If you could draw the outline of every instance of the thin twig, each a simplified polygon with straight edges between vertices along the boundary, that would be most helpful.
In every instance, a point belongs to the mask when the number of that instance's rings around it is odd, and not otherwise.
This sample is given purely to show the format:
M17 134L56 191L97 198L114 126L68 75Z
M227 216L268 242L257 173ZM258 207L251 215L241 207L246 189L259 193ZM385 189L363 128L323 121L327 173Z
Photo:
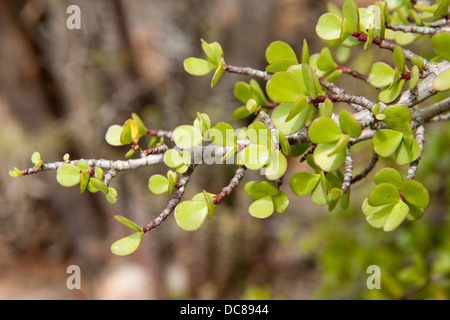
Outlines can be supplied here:
M241 67L229 65L224 65L224 70L228 72L233 73L249 76L254 78L258 78L266 81L270 79L272 75L266 71L263 71L255 69L248 67Z
M416 133L416 137L415 137L419 145L419 148L420 152L418 158L411 163L406 175L406 179L414 179L415 176L418 168L418 165L422 157L424 149L425 137L424 138L425 130L425 129L423 125L417 128Z
M400 31L406 33L414 33L426 35L432 35L438 33L446 32L450 32L450 26L434 27L427 26L409 25L398 25L394 24L386 23L386 27L394 31Z
M159 216L150 222L150 223L143 227L143 232L145 233L157 227L170 215L181 200L181 199L184 194L186 185L189 181L193 171L196 165L192 165L188 170L182 177L177 184L178 188L173 194L171 199L166 207Z
M348 190L350 187L352 181L353 161L351 154L350 147L351 146L347 146L345 162L344 163L345 170L344 171L344 175L343 182L341 188L342 192L345 194Z
M242 178L243 178L246 171L246 167L242 166L237 169L234 176L230 181L229 185L223 188L221 193L220 193L215 196L214 196L212 200L215 205L219 205L224 199L225 198L229 196L237 186Z

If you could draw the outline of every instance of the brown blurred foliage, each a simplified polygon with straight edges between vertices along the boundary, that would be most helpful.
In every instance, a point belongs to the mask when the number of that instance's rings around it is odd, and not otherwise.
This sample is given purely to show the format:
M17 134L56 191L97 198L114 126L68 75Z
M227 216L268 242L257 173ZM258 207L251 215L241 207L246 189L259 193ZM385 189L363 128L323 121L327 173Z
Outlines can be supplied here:
M79 194L77 188L67 189L58 185L52 172L13 180L7 172L14 167L25 168L30 166L29 157L38 150L46 162L60 161L66 152L73 158L121 159L127 150L108 147L103 138L109 125L122 123L134 112L138 113L150 128L172 130L176 125L193 122L196 111L208 112L213 122L229 121L231 113L239 104L232 94L234 82L247 79L227 74L214 89L209 88L209 77L194 78L183 71L183 59L192 56L201 56L200 38L219 42L224 49L227 63L263 69L265 65L264 49L274 40L286 40L299 52L305 37L313 51L318 46L313 27L325 7L324 1L306 0L95 0L58 1L54 0L0 0L0 198L0 299L40 298L45 299L75 299L142 298L161 299L244 298L252 288L268 288L270 298L304 299L312 296L319 274L313 260L299 250L296 241L281 245L280 236L289 225L297 226L316 210L308 203L294 203L286 213L263 221L248 216L249 198L240 190L216 209L216 218L194 233L182 232L171 217L159 228L146 235L138 252L126 258L113 256L108 249L113 241L126 234L127 230L113 220L113 214L121 214L143 225L158 215L168 202L167 197L150 195L146 181L155 172L166 172L164 167L141 169L133 173L122 173L112 181L119 194L119 201L113 207L101 195ZM218 193L233 175L232 167L197 168L185 198L204 189ZM66 267L72 264L80 265L82 272L82 290L66 289ZM66 8L71 4L79 5L82 13L82 30L68 30ZM302 233L301 226L292 237Z

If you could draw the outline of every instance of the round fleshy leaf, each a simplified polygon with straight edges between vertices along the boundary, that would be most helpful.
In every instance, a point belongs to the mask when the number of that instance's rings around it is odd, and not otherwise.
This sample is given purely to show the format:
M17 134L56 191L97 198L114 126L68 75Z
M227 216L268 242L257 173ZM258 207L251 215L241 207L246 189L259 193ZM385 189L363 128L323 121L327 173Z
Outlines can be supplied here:
M142 137L146 135L147 131L147 129L142 120L136 113L132 113L132 118L134 122L135 122L138 127L138 133L139 137Z
M355 138L360 136L362 131L361 127L358 122L352 115L348 110L342 109L339 115L339 122L343 132L348 134L350 137Z
M400 188L403 182L403 179L400 173L396 170L392 168L385 168L381 170L376 174L375 173L374 180L375 184L386 183L390 183L397 187L398 188Z
M432 39L432 46L435 52L442 58L446 60L450 60L450 33L446 32L441 32L443 33L438 33L433 36Z
M185 71L192 75L197 76L202 76L207 74L216 69L215 65L213 64L209 61L205 59L201 59L193 57L189 58L184 61L184 67Z
M298 63L297 59L287 58L281 58L274 61L266 67L266 71L270 73L274 73L282 71L286 71L290 66L298 64Z
M323 206L329 204L331 200L328 193L326 186L323 179L318 183L318 184L316 188L312 191L311 195L311 199L313 203L319 206Z
M223 74L225 70L224 67L224 63L223 59L222 59L219 64L213 77L211 83L211 87L214 87Z
M373 138L373 143L374 149L379 155L383 157L387 157L393 154L397 149L402 141L403 135L402 133L394 130L386 129L381 129L376 132Z
M204 40L202 38L201 41L202 48L207 58L213 65L217 66L222 58L223 56L223 50L220 44L216 42L210 43L210 44Z
M330 49L328 47L324 47L326 48L323 48L319 56L317 61L317 65L319 69L325 72L329 72L335 69L337 65L336 64L332 56Z
M245 192L251 197L255 200L257 200L263 197L268 195L270 196L274 196L278 194L279 190L273 185L268 182L264 181L259 182L253 181L251 181L246 184L244 188Z
M288 116L285 121L288 122L294 118L303 111L308 105L308 99L306 96L302 96L294 102Z
M243 107L240 107L233 112L231 118L233 120L238 120L243 119L249 116L250 116L250 114L247 109L246 106L241 106Z
M320 175L312 173L304 172L298 172L293 175L290 180L290 186L293 192L298 196L304 196L310 193L315 189L318 184L320 180Z
M395 204L391 204L383 206L379 206L375 207L370 206L368 202L368 198L366 198L363 202L362 206L362 210L365 216L367 221L372 227L377 228L379 229L383 227L386 221L387 220L392 209Z
M252 96L250 85L242 81L238 81L235 85L234 90L234 94L237 99L238 99L243 103L247 103L247 102Z
M37 168L41 166L42 166L43 160L42 161L41 156L39 152L34 152L31 157L31 161L35 166L35 168Z
M85 190L89 182L90 177L88 173L85 171L81 171L80 176L80 193L83 193Z
M169 180L165 177L161 175L154 175L149 179L148 186L149 188L152 193L157 194L164 194L164 193L168 192L169 184Z
M175 144L181 148L189 149L194 147L202 142L202 132L197 128L193 126L189 125L183 125L176 128L173 132L173 137Z
M106 195L106 199L109 203L114 204L117 202L118 194L116 190L116 189L109 187Z
M112 253L119 256L126 256L134 252L138 249L142 239L143 233L141 232L137 232L135 233L130 235L117 241L112 244L111 249Z
M445 91L450 89L450 69L437 76L433 82L433 88L439 91Z
M395 72L390 66L385 63L381 62L376 62L371 68L369 74L369 80L371 84L375 87L380 88L385 87L391 84L394 80L395 76Z
M409 212L409 208L407 204L400 200L394 205L383 227L383 231L389 232L395 230L403 221L407 216Z
M268 63L270 64L276 60L280 59L281 58L289 58L294 60L298 60L294 51L290 46L290 45L282 41L275 41L270 44L266 50L266 58ZM297 64L298 62L294 63Z
M416 65L414 65L411 70L411 75L409 85L410 83L410 90L412 90L417 86L419 78L419 67Z
M410 163L415 160L419 156L420 152L420 148L418 142L414 139L411 140L411 144L409 144L403 139L398 149L396 150L395 155L396 162L400 165L404 165Z
M341 130L337 124L333 120L329 118L320 118L312 122L309 128L308 134L310 139L313 143L327 143L339 140L343 134Z
M197 117L194 121L193 126L201 131L203 136L210 128L211 130L211 121L208 115L204 113L197 113Z
M405 72L406 67L405 64L405 59L402 48L399 46L394 47L393 56L394 63L400 74L406 73Z
M200 228L203 223L208 215L208 206L204 198L200 200L194 200L184 201L178 204L175 210L175 218L178 225L183 229L187 231L194 231Z
M171 150L166 151L164 155L164 161L167 166L171 168L176 168L184 164L184 161L181 155L178 151L174 149L169 149Z
M394 101L398 98L402 91L402 89L406 81L406 79L398 79L400 80L396 80L392 86L393 87L390 87L386 88L379 93L379 100L387 104L388 104Z
M314 162L323 170L327 172L334 171L340 168L344 163L345 158L346 154L346 149L344 148L336 149L337 145L334 141L330 143L322 143L318 144L313 154Z
M274 210L274 203L272 197L273 196L266 196L254 201L250 206L248 210L249 210L250 215L257 218L266 218L272 215Z
M258 105L257 104L256 100L253 99L249 99L246 104L246 109L247 109L249 113L255 113L257 110Z
M401 193L407 202L413 205L420 208L424 208L428 206L429 202L429 194L426 188L420 183L414 180L406 180L403 184L401 188Z
M298 80L295 76L290 73L286 72L279 72L274 74L267 83L266 88L267 93L271 99L275 102L279 103L288 102L294 102L302 95L303 91L300 84Z
M268 165L265 169L265 175L268 180L272 180L272 181L280 178L284 175L287 169L287 161L284 155L278 150L276 150L272 152L270 163Z
M314 115L314 107L309 104L299 113L290 120L286 121L292 109L292 103L285 103L280 105L274 109L271 115L272 122L275 128L279 130L283 135L289 135L297 131L304 125L306 120Z
M107 193L108 195L108 187L101 181L95 178L91 178L90 181L93 187L102 192L106 195Z
M208 212L208 216L210 220L212 219L214 215L214 211L215 207L213 200L214 195L203 190L203 194L207 207Z
M244 164L248 169L253 170L258 170L262 168L262 167L266 165L270 158L270 153L267 147L260 145L251 145L247 147L242 151L242 160Z
M311 97L311 98L316 99L318 95L320 88L320 84L319 86L316 82L317 77L314 71L311 67L310 65L303 63L302 65L301 63L302 74L304 85L304 91L307 93L305 94Z
M348 21L352 28L352 31L360 32L360 22L359 11L357 6L353 0L345 0L342 7L342 11L344 18Z
M139 140L139 128L137 124L134 120L130 119L125 122L123 131L122 132L120 137L120 141L122 145L125 145L130 144L133 142L137 143Z
M211 141L215 143L216 144L227 147L233 147L236 143L237 142L237 138L235 134L235 131L231 125L227 123L223 122L217 124L209 131Z
M332 13L325 13L320 17L316 26L316 33L321 39L329 41L334 40L340 39L342 19L338 16Z
M273 198L275 209L278 213L284 213L287 208L289 204L289 199L288 195L284 192L283 191L279 191L279 193L275 196Z
M125 217L119 215L115 215L114 217L118 222L132 230L139 232L143 232L143 231L142 227Z
M120 140L123 129L124 129L123 126L115 125L113 125L108 128L108 129L105 136L105 139L108 144L112 146L121 146L122 144Z
M249 140L254 144L266 146L268 148L270 147L271 135L270 131L269 130L266 125L261 122L258 121L253 123L247 128L247 135Z
M390 183L380 183L373 189L369 195L368 200L369 205L374 206L381 206L395 203L400 200L399 189L394 185Z
M394 105L392 106L388 106L383 112L386 116L384 122L391 128L395 130L403 130L405 123L410 123L412 120L412 115L411 110L407 107L403 105Z
M58 168L56 178L59 184L65 187L72 187L80 183L80 169L73 165L69 164L66 164Z
M265 106L269 103L265 96L265 94L259 84L255 79L251 79L249 83L250 85L252 98L256 100L257 104L260 106Z

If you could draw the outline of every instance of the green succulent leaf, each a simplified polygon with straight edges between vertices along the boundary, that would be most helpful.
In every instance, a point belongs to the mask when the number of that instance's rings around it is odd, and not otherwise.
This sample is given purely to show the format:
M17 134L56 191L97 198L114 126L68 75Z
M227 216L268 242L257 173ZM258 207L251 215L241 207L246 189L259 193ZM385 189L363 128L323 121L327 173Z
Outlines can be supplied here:
M380 183L373 189L369 195L368 200L369 205L374 207L387 205L395 203L399 201L400 199L399 189L394 185L390 183Z
M433 49L440 57L446 60L450 60L450 33L446 32L441 32L443 33L438 33L433 36L431 40Z
M89 182L90 177L88 173L85 171L81 171L80 176L80 193L83 193L85 190Z
M405 59L403 51L404 50L400 47L402 46L397 46L394 48L393 55L394 63L400 74L404 74L406 71Z
M270 44L266 50L266 58L268 63L270 64L277 60L281 58L289 58L296 61L297 62L293 64L298 64L297 58L295 53L291 46L285 42L281 41L275 41Z
M403 182L403 179L400 173L396 170L392 168L384 168L378 172L374 177L374 181L377 185L381 183L388 183L392 184L398 188L400 188Z
M374 149L379 155L383 157L387 157L393 154L397 149L402 141L403 137L402 133L394 130L386 129L381 129L376 132L373 138L373 143Z
M106 200L111 204L115 204L117 202L118 194L116 189L110 187L109 186L108 191L106 194Z
M214 87L223 74L225 70L224 67L224 62L225 61L221 60L212 79L211 83L211 87Z
M338 144L335 142L331 142L329 143L322 143L318 144L315 150L313 155L315 163L323 170L327 172L334 171L340 168L344 164L346 153L346 149L343 147L337 148Z
M178 127L173 131L173 138L176 145L181 148L185 149L189 149L194 147L202 142L202 138L203 136L201 130L190 125L182 125Z
M329 204L331 200L328 191L328 187L325 180L323 172L321 172L320 176L320 181L315 189L312 191L311 195L311 199L313 203L319 206L323 206Z
M317 174L305 172L299 172L291 176L290 182L290 186L293 192L298 196L304 196L312 192L316 188L319 183L320 179L320 174Z
M174 149L169 149L171 150L166 151L164 155L164 161L167 166L171 168L176 168L184 164L184 161L181 155L178 151Z
M254 144L266 146L268 148L270 148L271 142L271 133L267 126L261 122L258 121L253 123L248 127L246 132L247 134L248 139Z
M202 38L201 41L202 48L207 58L214 66L218 66L223 57L223 52L222 48L220 44L216 42L214 42L210 44L204 40Z
M410 86L410 90L412 90L417 86L419 78L419 67L416 65L414 65L411 70L410 79L410 83L409 81Z
M142 227L125 217L120 215L115 215L114 217L118 222L132 230L139 232L143 232L143 231Z
M91 177L90 182L91 183L93 187L102 192L106 195L108 194L108 187L101 181L95 178Z
M9 175L12 177L18 177L23 175L22 171L19 169L15 167L14 170L9 171Z
M252 199L257 200L263 197L268 195L270 196L274 196L278 194L279 190L273 185L268 182L264 181L259 182L253 181L249 181L244 187L245 192L249 195Z
M319 69L325 72L329 72L335 70L337 65L334 60L331 53L330 49L328 47L324 47L321 51L321 52L317 61L317 65Z
M387 107L383 112L386 116L384 122L391 128L395 130L403 130L405 123L410 123L412 120L412 115L411 110L407 107L403 105L393 105Z
M379 93L379 100L387 104L391 103L397 99L401 93L404 85L406 81L405 79L399 79L395 81L394 81L391 88L386 88Z
M371 68L369 74L369 81L374 87L378 88L382 88L388 86L394 81L395 75L395 70L393 70L390 66L385 63L381 62L376 62Z
M136 232L113 243L111 247L111 250L113 254L120 256L126 256L131 254L136 251L139 247L142 239L143 233L141 232Z
M149 188L152 193L157 194L163 194L167 192L168 192L169 186L169 180L165 177L161 175L154 175L149 179L148 186Z
M334 40L340 39L341 31L342 19L338 16L333 13L325 13L320 17L316 26L316 33L321 39L329 41Z
M178 225L183 229L187 231L194 231L200 228L203 223L208 215L208 205L204 198L197 200L190 200L179 203L175 209L175 218Z
M409 212L409 206L405 203L403 201L399 200L393 207L387 219L384 224L383 229L384 231L389 232L395 230L403 221L407 216Z
M248 210L250 214L254 217L263 219L268 217L272 215L274 210L274 202L272 196L266 196L254 201L250 206Z
M448 14L450 4L450 0L442 0L435 11L433 15L433 16L438 17L443 16L447 16ZM449 60L448 58L447 60Z
M308 133L310 140L314 143L327 143L337 141L344 135L338 125L330 118L319 118L312 122L311 127L310 125Z
M433 82L433 86L435 90L442 91L446 91L450 89L450 69L437 76Z
M271 115L272 122L275 128L279 130L283 135L289 135L297 131L304 125L312 119L315 113L315 107L311 104L307 104L298 114L294 116L289 120L287 120L292 113L293 107L293 103L283 103L276 107L273 111Z
M283 191L279 191L277 195L273 197L273 201L275 209L278 213L281 213L285 212L289 204L289 199L288 195L284 192Z
M270 159L270 151L266 146L262 145L258 145L252 144L244 149L242 152L242 159L244 164L248 169L253 170L258 170L267 164Z
M368 201L368 197L363 201L362 208L363 212L366 217L367 222L373 227L378 229L383 228L383 227L387 220L391 211L395 204L391 204L382 206L378 206L374 207L369 205Z
M233 128L230 124L223 122L216 124L210 131L210 140L216 144L227 147L233 147L236 145L237 139L235 132Z
M361 127L358 122L352 115L348 110L342 109L339 114L339 122L343 132L349 135L350 137L355 138L360 136L362 131Z
M396 162L400 165L404 165L410 163L415 160L419 156L420 152L420 148L417 141L415 139L411 139L411 144L407 143L408 142L404 139L403 139L398 149L396 150L395 155Z
M80 169L75 166L71 164L65 164L58 168L56 178L59 184L65 187L72 187L79 184L80 182Z
M208 60L192 57L191 58L187 58L184 62L184 68L186 72L192 75L197 76L202 76L207 74L216 69L216 66Z
M133 121L137 124L138 128L138 133L139 137L141 137L145 136L147 132L147 128L144 124L142 120L136 113L132 113L132 117Z
M252 94L250 85L242 81L237 81L234 88L234 93L235 97L241 101L243 103L247 103L248 100L252 98Z
M194 121L193 126L201 131L202 135L206 135L205 134L209 129L211 129L211 121L209 117L206 113L199 113L198 111L196 119Z
M429 204L429 194L426 188L420 183L414 180L406 180L401 187L401 193L407 202L419 208L426 208Z
M287 168L287 161L285 157L282 153L282 152L278 150L273 150L271 156L270 161L266 168L265 169L265 175L268 180L276 180L282 177L283 177L286 172Z
M342 7L342 12L344 17L349 22L351 26L353 31L360 32L360 22L359 11L357 6L353 0L345 0Z
M266 88L267 93L271 99L275 102L279 103L288 102L293 102L297 100L302 94L303 90L299 81L294 75L288 72L283 71L274 74L267 83Z
M113 125L108 128L108 129L105 136L105 139L108 144L112 146L120 146L122 145L121 140L121 135L123 130L123 126L115 125Z

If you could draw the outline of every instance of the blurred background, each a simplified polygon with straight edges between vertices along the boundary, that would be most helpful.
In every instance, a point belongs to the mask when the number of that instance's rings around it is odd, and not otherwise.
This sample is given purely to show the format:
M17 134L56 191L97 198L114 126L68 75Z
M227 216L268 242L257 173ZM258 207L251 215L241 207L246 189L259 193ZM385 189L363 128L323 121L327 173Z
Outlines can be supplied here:
M260 179L260 175L248 173L237 190L218 207L214 218L192 233L180 230L171 216L158 228L145 235L139 251L126 258L111 255L110 244L130 232L112 218L116 214L121 214L144 226L165 208L169 197L152 195L147 188L149 176L168 171L163 165L119 174L111 183L120 195L116 205L109 204L102 195L85 193L59 186L52 171L29 177L12 178L7 174L10 169L31 167L30 155L39 150L45 162L60 161L65 153L70 153L71 159L86 158L123 159L127 149L109 147L103 139L109 125L121 124L136 111L150 129L172 130L178 125L192 123L197 111L208 113L214 123L226 120L236 127L247 123L230 120L231 113L241 104L233 95L234 82L248 78L226 73L216 87L210 88L210 77L195 78L183 72L183 59L192 56L202 57L200 38L222 44L227 64L265 69L265 48L274 40L284 40L300 53L303 39L307 39L311 53L319 52L324 45L314 34L315 23L328 4L322 0L106 0L0 0L0 299L437 299L450 297L450 175L450 129L443 123L427 127L426 151L416 178L428 187L432 201L423 219L415 223L406 222L395 232L388 233L370 228L359 206L373 186L372 175L353 187L350 209L328 212L327 207L314 207L309 196L300 198L293 195L287 183L292 174L305 168L293 157L282 189L288 193L291 202L287 212L262 220L252 218L246 211L252 200L242 191L245 182ZM235 173L232 166L197 167L187 188L186 199L204 189L218 194ZM366 53L357 50L345 63L366 75L373 61L391 57L380 50L374 49ZM382 290L369 290L366 285L369 265L378 265L382 273ZM81 30L66 29L67 7L73 4L81 8ZM370 161L370 143L358 145L354 171L359 173ZM77 264L81 269L81 290L68 290L66 268ZM369 87L346 78L340 83L348 92L374 97ZM417 51L430 49L419 44ZM382 168L382 160L374 171Z

